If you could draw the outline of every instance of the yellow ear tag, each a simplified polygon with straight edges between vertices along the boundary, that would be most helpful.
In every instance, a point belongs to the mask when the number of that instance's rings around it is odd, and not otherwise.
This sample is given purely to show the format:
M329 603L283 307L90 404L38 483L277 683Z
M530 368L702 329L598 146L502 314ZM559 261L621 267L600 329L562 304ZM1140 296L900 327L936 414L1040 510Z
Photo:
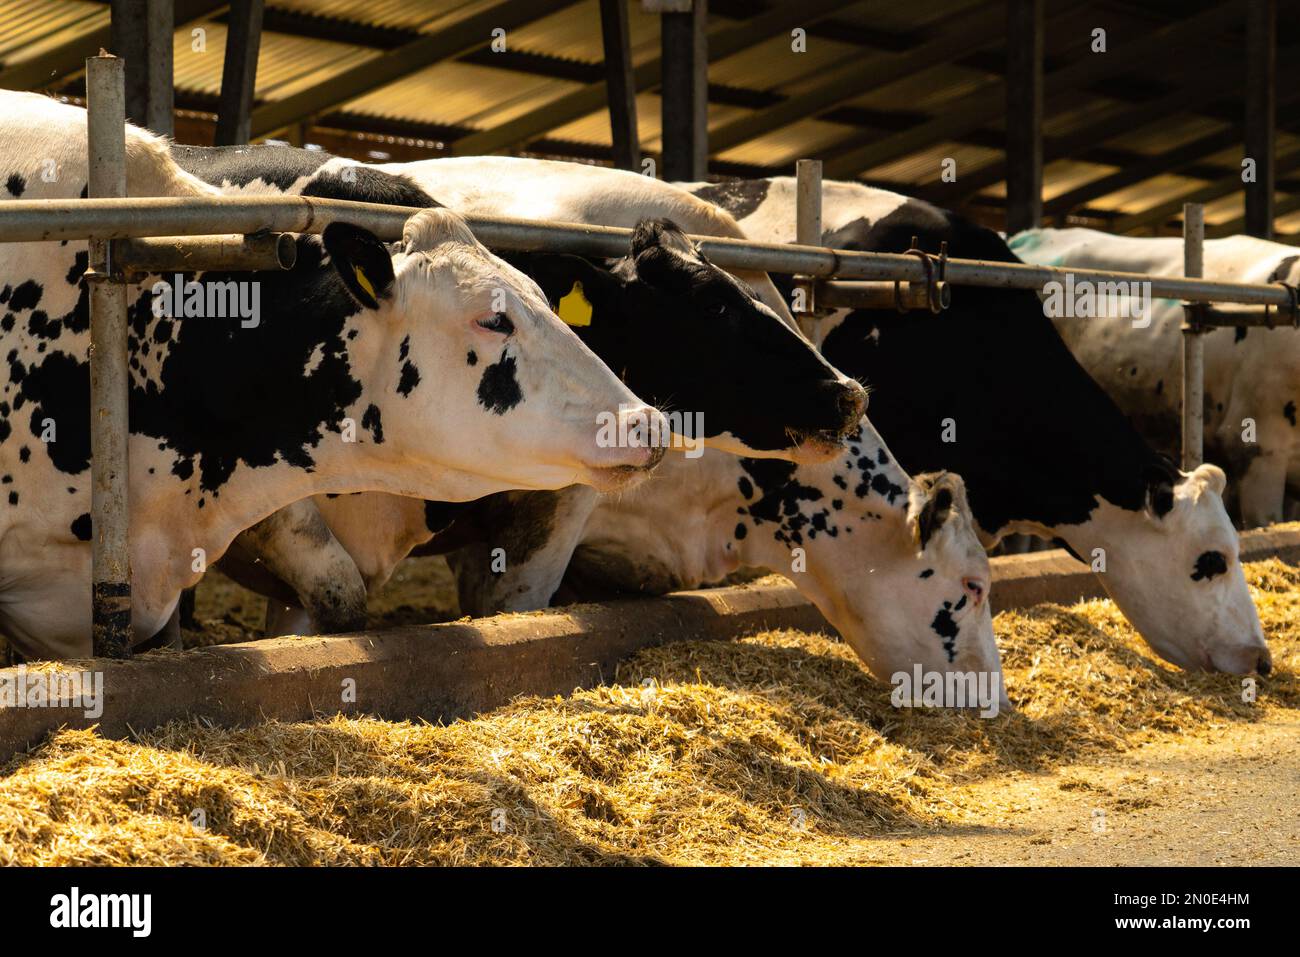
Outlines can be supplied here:
M371 298L377 300L374 288L362 270L359 266L354 265L354 274L358 282L365 291L369 294Z
M584 295L582 283L575 281L570 292L560 299L558 303L557 312L562 321L571 326L590 326L593 312L593 307Z

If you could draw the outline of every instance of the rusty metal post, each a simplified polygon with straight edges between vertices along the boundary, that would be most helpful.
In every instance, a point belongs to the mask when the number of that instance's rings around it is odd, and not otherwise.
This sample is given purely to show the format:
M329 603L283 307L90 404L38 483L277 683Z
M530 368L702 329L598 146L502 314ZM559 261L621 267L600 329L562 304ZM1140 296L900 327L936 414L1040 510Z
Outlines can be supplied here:
M1182 443L1181 468L1186 471L1194 470L1203 460L1204 408L1204 334L1208 328L1200 322L1201 305L1185 304L1185 320L1181 328L1183 336L1182 387ZM1197 203L1186 203L1184 207L1184 276L1191 278L1201 278L1204 273L1204 207Z
M796 244L817 247L822 246L822 164L821 160L801 159L796 162ZM793 311L804 333L811 336L812 330L803 326L815 318L818 307L814 282L805 276L796 282L796 295L802 293L803 301L801 308Z
M128 414L129 377L126 290L115 268L113 240L91 239L89 253L90 269L85 276L90 285L90 342L92 490L92 612L93 654L123 659L131 653L131 579L129 555ZM126 196L124 60L103 54L86 60L89 198Z

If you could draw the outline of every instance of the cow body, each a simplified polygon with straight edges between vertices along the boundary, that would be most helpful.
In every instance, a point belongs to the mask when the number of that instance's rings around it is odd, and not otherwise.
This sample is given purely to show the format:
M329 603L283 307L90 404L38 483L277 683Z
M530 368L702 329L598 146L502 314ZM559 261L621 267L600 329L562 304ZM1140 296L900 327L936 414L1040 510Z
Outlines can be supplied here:
M1264 525L1282 520L1286 488L1300 489L1300 433L1296 411L1300 403L1300 339L1291 327L1277 328L1217 328L1204 334L1205 376L1205 448L1209 459L1223 464L1233 477L1240 517L1245 525ZM1152 442L1176 454L1180 435L1182 324L1185 316L1181 302L1164 299L1152 301L1149 326L1123 318L1052 317L1058 330L1075 355ZM1085 229L1029 230L1009 240L1019 257L1035 263L1172 276L1183 275L1182 239L1121 237ZM1293 247L1245 236L1206 241L1204 275L1210 279L1249 283L1300 282L1300 258Z
M1267 647L1237 559L1238 543L1222 502L1223 472L1209 465L1183 475L1151 447L1071 355L1031 291L962 287L954 292L952 308L939 315L842 309L821 321L820 342L826 358L873 389L872 419L908 471L951 469L964 477L973 513L987 546L1016 531L1060 540L1104 572L1098 576L1110 595L1156 651L1179 666L1243 672L1271 667ZM952 257L1013 262L1015 257L998 235L926 203L857 184L826 182L823 197L823 244L836 248L898 253L910 248L913 236L931 253L945 240ZM791 177L692 187L699 196L722 203L755 241L786 242L794 240L795 182Z
M390 250L362 229L333 223L321 238L301 237L294 270L258 274L204 274L198 292L256 282L257 321L239 315L172 318L160 304L170 298L150 279L130 289L130 534L135 638L148 639L165 623L180 595L244 528L309 495L373 490L463 500L514 487L554 488L580 481L620 487L654 463L660 452L644 446L607 450L596 443L595 417L603 411L652 414L550 311L535 284L478 245L461 220L441 209L411 218L402 242ZM89 324L85 242L0 245L0 341L8 373L0 403L0 467L5 497L0 516L0 631L27 657L75 657L90 653ZM85 111L26 93L0 95L0 170L11 198L74 198L85 192ZM138 195L211 196L216 191L177 168L160 137L128 127L128 189ZM466 366L464 347L482 349L483 367ZM500 311L489 308L493 290L503 291Z
M688 216L695 230L738 233L728 217L683 192L631 176L638 189L598 205L566 205L542 183L520 188L532 163L506 163L513 177L493 172L499 164L489 161L484 181L503 184L499 190L480 189L466 199L463 164L415 163L376 168L288 147L178 148L173 151L183 166L230 192L279 192L425 206L441 201L444 187L474 212L517 215L537 211L512 205L518 197L551 196L546 214L573 221L598 211L636 228L628 255L608 272L571 255L517 254L507 258L537 280L556 309L581 290L577 331L633 388L657 394L700 433L687 438L739 452L780 457L821 459L838 452L844 432L856 427L866 400L859 385L836 371L794 330L741 283L707 263L672 223L635 218L634 210ZM579 486L556 495L518 496L482 503L456 520L480 531L470 542L453 532L453 540L463 545L454 557L463 609L478 614L545 607L555 590L595 498ZM316 502L345 551L352 555L371 591L387 580L397 560L435 535L424 505L364 496ZM335 547L271 548L260 530L262 562L303 596L318 628L343 628L357 624L354 618L332 619L339 585ZM284 567L276 555L312 554L319 573ZM320 530L295 521L281 524L279 536L296 527L306 539L318 539ZM542 164L541 177L548 181L556 164ZM506 571L492 557L499 549L505 554ZM582 195L599 195L600 177ZM281 619L281 627L301 627L301 620ZM504 195L505 183L514 183L513 195Z

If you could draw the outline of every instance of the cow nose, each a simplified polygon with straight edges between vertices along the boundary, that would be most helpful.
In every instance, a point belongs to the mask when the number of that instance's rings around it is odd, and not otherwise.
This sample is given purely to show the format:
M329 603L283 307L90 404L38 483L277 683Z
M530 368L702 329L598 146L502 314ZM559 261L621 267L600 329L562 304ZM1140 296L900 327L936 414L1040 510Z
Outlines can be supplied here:
M1267 676L1271 673L1272 667L1271 656L1266 652L1258 658L1256 666L1257 673L1262 676Z
M868 398L865 388L855 380L850 379L842 383L837 398L838 409L842 417L846 429L851 429L856 427L866 410Z

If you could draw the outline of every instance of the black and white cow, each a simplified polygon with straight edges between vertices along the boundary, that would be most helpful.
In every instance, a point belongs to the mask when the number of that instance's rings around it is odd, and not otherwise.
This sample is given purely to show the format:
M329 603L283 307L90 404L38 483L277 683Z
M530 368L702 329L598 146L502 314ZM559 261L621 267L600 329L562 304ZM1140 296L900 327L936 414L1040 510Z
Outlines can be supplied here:
M1300 494L1300 335L1287 325L1280 328L1216 328L1205 335L1205 446L1209 458L1224 463L1232 476L1241 521L1248 527L1282 521L1287 487ZM1162 299L1150 302L1151 313L1136 325L1130 318L1053 317L1056 327L1075 355L1152 442L1173 452L1180 436L1182 326L1184 314L1181 302ZM1122 237L1085 229L1023 231L1009 240L1012 251L1028 262L1174 276L1183 275L1182 239ZM1207 240L1204 251L1206 278L1251 283L1300 283L1300 255L1294 247L1246 236Z
M559 488L579 480L604 488L625 487L655 464L662 451L639 442L609 448L597 440L602 413L646 420L659 414L643 403L555 316L536 284L480 246L458 215L433 208L410 217L401 242L389 247L361 228L334 222L320 239L302 237L290 272L205 275L189 289L210 302L221 291L226 309L177 320L158 306L172 297L153 277L130 289L131 539L135 639L152 637L168 619L180 595L244 528L309 495L374 491L464 501L509 488ZM90 652L90 517L87 250L84 242L0 244L0 346L8 370L0 405L0 632L26 657L84 656ZM36 95L0 93L0 178L9 199L76 198L87 184L85 111ZM164 139L128 127L128 189L131 194L206 197L217 192L175 166ZM234 293L243 309L228 313Z
M582 293L575 329L627 383L702 426L700 438L712 446L754 455L810 460L838 454L844 434L857 427L866 401L861 385L837 372L790 326L757 299L747 286L706 261L675 225L661 219L637 220L629 254L607 271L572 255L520 254L508 258L536 280L562 315L576 288ZM452 543L466 550L455 558L463 609L477 613L545 607L556 589L595 495L577 487L554 494L512 494L453 516L458 526L430 547L447 552ZM436 202L424 186L430 175L407 176L400 167L377 169L312 151L273 146L230 149L174 148L183 167L228 191L293 193L419 205ZM356 582L340 576L345 563L336 547L318 547L322 535L300 505L269 527L254 529L239 542L244 564L222 566L245 584L284 600L287 592L256 574L269 569L302 600L318 629L348 628L359 622L337 612L356 611ZM315 502L346 552L352 556L371 591L386 581L397 561L452 520L445 509L369 496ZM642 190L627 200L651 214L688 212L698 228L726 231L727 217L679 190L659 184L655 201ZM584 196L598 194L603 170L592 170ZM586 214L585 208L550 209L555 216L570 220ZM472 212L518 213L505 197L503 208L476 206ZM277 628L304 628L301 617L279 617ZM498 548L506 558L505 572L491 557ZM536 184L519 195L531 196L546 191ZM305 539L301 548L291 542L295 533Z
M954 293L952 308L940 315L843 309L822 321L819 338L826 358L873 389L872 419L908 471L951 469L964 477L972 510L987 546L1014 531L1059 539L1096 568L1107 591L1157 654L1185 668L1267 673L1272 663L1238 558L1238 539L1223 506L1224 473L1212 465L1181 474L1143 439L1119 409L1070 354L1033 292L962 287ZM858 184L826 182L823 203L823 243L830 247L898 253L907 250L914 236L932 253L946 240L952 257L1012 262L1016 258L999 235L924 202ZM795 181L791 178L690 185L696 195L724 206L755 241L786 242L794 240Z

